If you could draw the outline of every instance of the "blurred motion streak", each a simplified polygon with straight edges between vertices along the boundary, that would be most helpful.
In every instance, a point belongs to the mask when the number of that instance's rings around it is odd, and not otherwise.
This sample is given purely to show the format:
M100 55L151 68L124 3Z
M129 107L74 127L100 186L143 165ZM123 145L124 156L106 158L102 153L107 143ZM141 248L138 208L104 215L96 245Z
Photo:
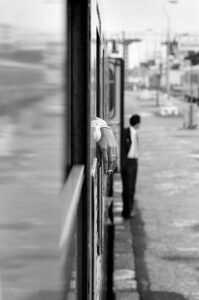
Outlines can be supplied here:
M63 1L48 3L44 0L29 1L19 0L10 0L8 4L0 0L0 14L1 18L0 29L1 42L0 47L0 164L1 168L0 177L0 269L0 299L11 300L33 299L37 295L42 295L47 290L50 298L51 292L58 299L64 286L59 245L62 212L64 205L61 201L59 196L63 183L62 165L63 153L63 126L64 96L63 67L66 44L63 33L65 28L62 15L65 10Z

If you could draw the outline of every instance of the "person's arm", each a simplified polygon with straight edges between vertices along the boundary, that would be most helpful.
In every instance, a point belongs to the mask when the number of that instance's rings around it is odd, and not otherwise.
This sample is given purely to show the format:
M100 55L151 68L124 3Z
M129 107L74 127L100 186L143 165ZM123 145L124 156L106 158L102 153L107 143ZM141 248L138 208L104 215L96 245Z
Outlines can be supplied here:
M104 120L101 119L96 117L96 119L92 121L91 126L93 129L93 134L94 138L98 145L102 156L104 168L104 173L107 174L113 173L115 171L117 164L118 152L118 148L117 143L111 129Z

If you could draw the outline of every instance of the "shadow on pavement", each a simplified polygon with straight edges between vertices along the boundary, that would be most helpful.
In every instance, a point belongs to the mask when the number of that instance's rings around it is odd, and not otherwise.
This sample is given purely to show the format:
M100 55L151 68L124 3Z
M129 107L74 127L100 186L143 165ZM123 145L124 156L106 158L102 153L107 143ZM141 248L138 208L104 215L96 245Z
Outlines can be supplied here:
M63 292L55 291L41 291L36 294L35 293L26 300L56 300L54 299L58 300L62 300L65 299ZM75 298L71 298L69 299L73 299Z
M135 202L136 209L137 213L135 217L132 219L130 219L130 226L133 238L133 250L135 258L135 264L136 278L138 287L138 291L140 294L140 296L143 292L151 290L150 289L150 281L145 261L146 238L146 236L144 228L144 223L141 216L140 212Z
M178 294L174 292L160 291L152 291L151 288L150 280L147 268L145 261L146 237L144 227L144 223L137 205L136 204L136 209L137 213L136 217L130 220L130 226L133 237L133 250L135 258L135 268L137 284L138 288L138 292L140 296L140 300L188 300L182 295Z
M170 292L152 291L147 291L141 295L141 300L189 300L186 298L184 298L184 296L179 294Z

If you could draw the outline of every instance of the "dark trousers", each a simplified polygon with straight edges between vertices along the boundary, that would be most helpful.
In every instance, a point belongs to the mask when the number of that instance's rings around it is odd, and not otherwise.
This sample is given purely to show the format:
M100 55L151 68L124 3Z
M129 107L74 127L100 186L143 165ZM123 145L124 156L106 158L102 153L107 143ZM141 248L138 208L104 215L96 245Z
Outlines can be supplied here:
M129 159L127 158L122 172L123 190L123 216L128 216L131 212L133 210L134 204L134 197L136 184L137 172L138 164L138 160L136 159Z

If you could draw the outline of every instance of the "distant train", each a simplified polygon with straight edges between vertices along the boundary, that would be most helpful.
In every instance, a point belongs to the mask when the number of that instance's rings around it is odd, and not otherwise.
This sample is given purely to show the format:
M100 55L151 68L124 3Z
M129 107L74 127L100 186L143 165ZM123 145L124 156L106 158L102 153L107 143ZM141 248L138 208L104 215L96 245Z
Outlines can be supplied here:
M113 130L119 146L118 172L121 168L124 86L124 59L110 57L107 51L107 43L104 25L105 12L102 12L103 1L70 0L66 1L29 1L26 7L22 0L15 6L15 0L11 0L11 6L6 6L1 12L8 19L6 25L1 27L4 39L0 48L0 124L0 163L1 167L0 184L1 195L0 204L1 221L0 226L0 300L89 299L112 299L112 270L113 266L111 213L113 182L113 177L104 175L100 152L91 132L91 122L96 116L106 120ZM13 18L10 24L9 15L16 8L16 15L21 17L18 24L19 18Z
M186 67L184 71L183 72L182 79L182 83L184 95L185 99L189 102L191 102L199 104L199 65L194 65L196 66L192 66Z

